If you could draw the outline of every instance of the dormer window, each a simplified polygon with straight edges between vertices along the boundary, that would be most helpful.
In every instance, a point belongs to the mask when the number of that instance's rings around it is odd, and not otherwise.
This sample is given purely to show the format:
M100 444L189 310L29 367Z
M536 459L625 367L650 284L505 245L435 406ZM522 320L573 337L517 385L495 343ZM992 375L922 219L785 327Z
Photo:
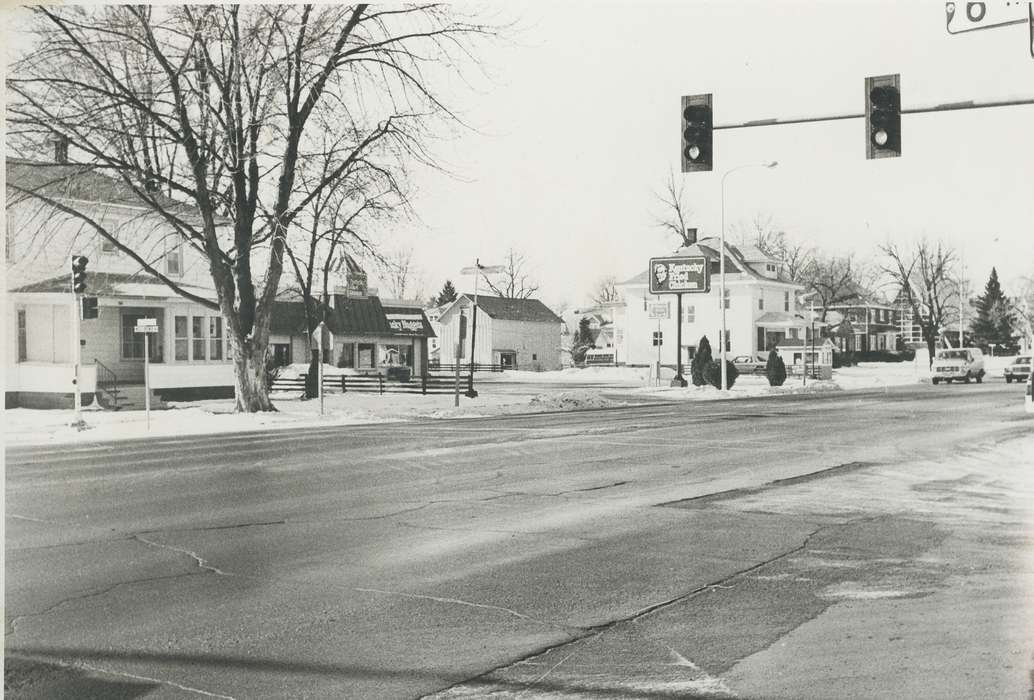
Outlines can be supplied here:
M777 265L772 263L766 263L766 271L772 273L776 273L777 271Z

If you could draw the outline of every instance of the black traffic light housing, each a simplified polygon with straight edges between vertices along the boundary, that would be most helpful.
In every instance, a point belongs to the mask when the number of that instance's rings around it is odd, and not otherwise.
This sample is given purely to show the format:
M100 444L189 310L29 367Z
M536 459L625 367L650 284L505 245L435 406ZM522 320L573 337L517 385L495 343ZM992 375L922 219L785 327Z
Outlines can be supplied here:
M98 301L97 297L85 296L81 298L81 318L85 320L98 318Z
M712 171L713 167L713 116L712 93L697 95L681 97L682 117L682 147L681 154L682 172Z
M888 75L865 78L866 110L866 147L867 159L897 157L901 156L901 119L900 74Z
M73 291L77 294L82 294L86 289L87 283L86 268L89 261L87 257L79 255L73 255L71 259L72 285Z

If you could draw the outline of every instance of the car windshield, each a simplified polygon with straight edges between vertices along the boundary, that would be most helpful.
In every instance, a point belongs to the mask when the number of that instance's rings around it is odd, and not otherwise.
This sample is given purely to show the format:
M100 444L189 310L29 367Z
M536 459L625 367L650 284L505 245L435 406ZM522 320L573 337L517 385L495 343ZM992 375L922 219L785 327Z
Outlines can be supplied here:
M950 350L946 351L943 351L938 354L938 359L967 359L968 356L968 352L963 350Z
M1031 364L1031 356L1020 356L1015 359L1012 364L1016 365L1025 364Z

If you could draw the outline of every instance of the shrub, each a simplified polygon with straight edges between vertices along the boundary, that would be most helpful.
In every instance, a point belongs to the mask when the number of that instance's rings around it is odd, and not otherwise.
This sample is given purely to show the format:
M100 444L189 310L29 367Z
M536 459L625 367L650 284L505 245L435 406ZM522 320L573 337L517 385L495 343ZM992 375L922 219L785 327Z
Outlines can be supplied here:
M769 382L770 386L783 386L787 376L784 360L773 350L769 353L765 369L765 374Z
M694 386L702 386L709 382L705 379L705 371L712 361L712 354L710 345L706 336L703 336L699 342L697 350L690 364L690 369L691 379Z
M717 360L712 360L704 370L704 377L706 381L716 388L721 389L721 366ZM732 388L739 373L734 364L726 359L727 388Z

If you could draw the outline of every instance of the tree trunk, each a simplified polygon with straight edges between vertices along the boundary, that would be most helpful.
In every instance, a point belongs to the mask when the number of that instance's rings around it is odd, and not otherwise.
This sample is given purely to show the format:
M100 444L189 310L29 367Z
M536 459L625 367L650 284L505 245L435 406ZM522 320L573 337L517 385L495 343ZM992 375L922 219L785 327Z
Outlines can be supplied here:
M235 397L235 412L276 411L269 397L269 389L267 381L266 365L268 346L264 344L260 348L250 339L238 339L234 344Z

